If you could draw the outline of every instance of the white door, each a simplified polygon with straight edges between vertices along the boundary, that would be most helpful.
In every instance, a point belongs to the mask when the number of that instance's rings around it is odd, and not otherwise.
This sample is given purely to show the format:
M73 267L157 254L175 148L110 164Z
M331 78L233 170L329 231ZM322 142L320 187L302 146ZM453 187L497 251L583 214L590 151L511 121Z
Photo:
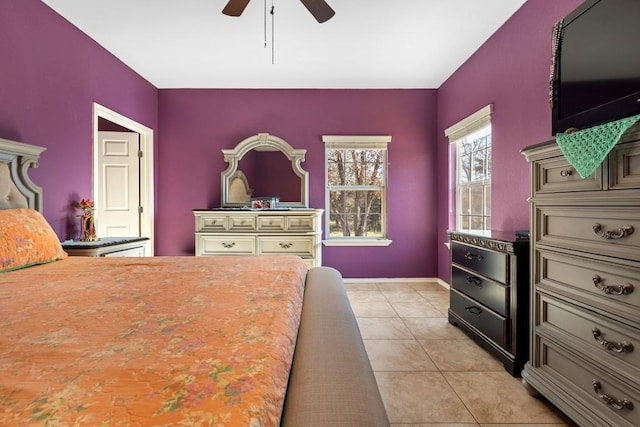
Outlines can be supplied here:
M139 134L134 132L123 132L101 131L97 134L99 139L97 156L98 166L96 188L98 189L96 219L97 233L98 237L127 236L140 236L140 181Z

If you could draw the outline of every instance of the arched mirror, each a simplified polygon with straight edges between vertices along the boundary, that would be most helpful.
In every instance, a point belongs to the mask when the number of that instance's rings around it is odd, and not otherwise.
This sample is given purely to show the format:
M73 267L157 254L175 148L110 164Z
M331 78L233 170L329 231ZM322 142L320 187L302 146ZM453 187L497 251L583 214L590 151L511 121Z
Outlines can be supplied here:
M222 207L246 206L250 205L251 198L279 198L277 206L283 208L291 207L304 208L308 207L308 172L302 169L301 164L305 159L306 149L295 149L282 139L267 133L260 133L244 140L232 149L223 149L224 160L229 164L228 168L221 173L221 203Z

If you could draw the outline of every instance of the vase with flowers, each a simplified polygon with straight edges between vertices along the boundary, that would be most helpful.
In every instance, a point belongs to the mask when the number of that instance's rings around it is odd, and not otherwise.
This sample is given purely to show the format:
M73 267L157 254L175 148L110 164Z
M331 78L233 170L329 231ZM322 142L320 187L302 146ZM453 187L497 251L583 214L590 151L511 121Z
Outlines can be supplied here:
M96 241L100 239L96 236L95 227L95 204L92 199L86 198L88 199L83 199L75 205L75 206L83 212L76 216L81 219L81 234L80 239L83 241Z

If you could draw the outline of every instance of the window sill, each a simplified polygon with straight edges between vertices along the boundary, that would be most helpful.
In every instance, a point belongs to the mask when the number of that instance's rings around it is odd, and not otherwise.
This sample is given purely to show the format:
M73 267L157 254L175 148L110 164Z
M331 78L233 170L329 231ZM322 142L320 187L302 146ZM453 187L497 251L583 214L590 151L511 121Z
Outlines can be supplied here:
M324 246L351 246L355 247L376 246L389 246L392 242L392 240L386 239L331 239L329 240L323 240L322 242Z

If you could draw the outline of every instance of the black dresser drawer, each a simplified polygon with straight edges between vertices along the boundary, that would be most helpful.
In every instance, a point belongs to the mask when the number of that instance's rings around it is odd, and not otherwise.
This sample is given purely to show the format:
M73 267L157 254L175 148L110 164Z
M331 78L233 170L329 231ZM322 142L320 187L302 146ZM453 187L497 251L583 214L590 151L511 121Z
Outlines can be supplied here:
M506 283L507 275L507 258L506 254L485 249L456 242L451 242L452 262L502 283Z
M503 316L507 317L508 297L508 289L503 285L452 265L451 284L453 288L465 294Z
M450 294L450 308L454 313L492 341L502 347L505 347L505 335L506 319L492 312L484 306L468 298L459 292L452 290Z

